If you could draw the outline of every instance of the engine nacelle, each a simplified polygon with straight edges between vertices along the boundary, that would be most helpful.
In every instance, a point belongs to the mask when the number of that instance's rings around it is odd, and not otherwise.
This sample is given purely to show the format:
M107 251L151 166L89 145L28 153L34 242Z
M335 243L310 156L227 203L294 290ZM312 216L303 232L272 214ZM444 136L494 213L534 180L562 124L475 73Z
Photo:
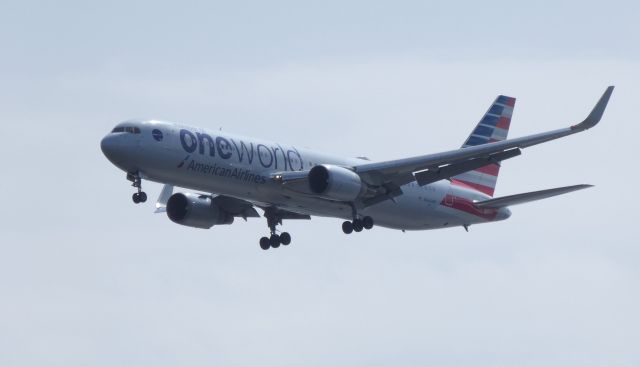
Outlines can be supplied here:
M171 196L167 202L166 209L167 214L170 220L178 224L197 228L208 229L215 225L233 224L234 216L226 212L212 202L212 197L190 193L176 193Z
M309 185L311 192L322 196L330 200L341 201L352 201L359 197L364 190L364 186L359 176L354 172L346 168L338 166L325 164L315 166L309 171L308 178Z

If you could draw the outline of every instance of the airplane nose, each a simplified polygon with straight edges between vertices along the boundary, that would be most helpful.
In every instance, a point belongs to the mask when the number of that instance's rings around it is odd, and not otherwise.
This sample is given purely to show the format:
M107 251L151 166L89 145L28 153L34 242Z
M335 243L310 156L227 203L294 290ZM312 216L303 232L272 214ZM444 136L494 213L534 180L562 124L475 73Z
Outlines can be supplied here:
M110 134L103 138L100 145L103 153L112 163L119 166L127 162L131 158L126 145L125 145L120 136L116 136Z
M114 141L113 137L111 136L106 136L101 140L101 144L100 144L102 152L109 160L114 160L111 158L117 156L117 145Z

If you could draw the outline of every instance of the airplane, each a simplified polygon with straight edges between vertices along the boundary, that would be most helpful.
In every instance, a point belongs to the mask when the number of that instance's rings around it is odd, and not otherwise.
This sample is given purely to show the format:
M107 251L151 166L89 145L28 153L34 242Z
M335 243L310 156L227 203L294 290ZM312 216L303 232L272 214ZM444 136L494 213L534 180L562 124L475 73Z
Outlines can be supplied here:
M142 180L165 184L156 205L156 212L165 212L170 220L181 225L205 229L218 225L230 225L237 218L261 217L256 208L262 209L270 234L260 238L259 245L263 250L291 244L291 235L276 228L286 220L309 220L313 215L343 219L342 229L345 234L372 229L374 225L403 231L461 227L468 231L470 225L506 220L511 216L510 206L547 198L590 187L592 185L575 185L500 197L493 197L502 161L519 156L522 149L590 129L600 121L614 88L609 86L585 120L569 127L507 140L516 98L499 95L459 149L400 159L374 162L365 157L344 158L290 145L156 120L128 120L117 125L101 140L101 151L114 165L126 173L126 177L137 191L132 196L134 203L144 203L148 197L142 189ZM189 191L173 193L174 187L184 188Z

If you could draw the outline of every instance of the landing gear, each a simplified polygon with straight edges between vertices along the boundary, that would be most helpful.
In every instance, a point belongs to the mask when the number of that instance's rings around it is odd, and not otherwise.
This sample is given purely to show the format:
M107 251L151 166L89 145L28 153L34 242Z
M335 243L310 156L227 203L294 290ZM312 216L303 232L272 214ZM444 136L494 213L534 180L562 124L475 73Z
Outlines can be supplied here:
M137 204L146 202L147 198L147 193L143 192L141 187L142 181L141 177L140 177L139 173L131 174L133 173L129 173L128 172L127 177L128 180L133 182L132 185L133 187L137 188L137 192L132 195L132 198L133 202Z
M278 248L280 245L280 236L279 236L276 234L272 234L269 240L271 248Z
M287 232L282 232L280 235L280 243L285 246L289 245L291 242L291 237L289 233Z
M291 235L287 232L283 232L279 235L274 233L269 237L262 237L259 242L260 246L263 250L267 250L270 248L277 248L281 245L286 246L291 243Z
M147 196L145 192L140 192L139 193L135 193L132 195L132 199L135 204L146 202L147 198Z
M374 224L373 219L369 216L365 216L362 220L363 227L368 230L372 229Z
M267 250L270 248L277 248L281 245L286 246L291 243L291 235L287 232L281 232L280 235L276 234L276 227L278 224L282 224L282 219L280 215L278 215L277 209L266 208L264 216L267 218L267 223L271 233L270 237L262 237L259 242L260 246L263 250Z
M342 225L342 229L345 234L351 234L353 231L353 226L352 222L348 221L344 221Z
M268 250L270 247L270 241L268 237L262 237L259 242L260 243L260 247L264 250Z
M361 219L357 218L352 221L345 221L342 225L342 229L345 234L350 234L353 232L360 232L364 229L370 230L369 229L373 228L374 223L372 217L366 216Z

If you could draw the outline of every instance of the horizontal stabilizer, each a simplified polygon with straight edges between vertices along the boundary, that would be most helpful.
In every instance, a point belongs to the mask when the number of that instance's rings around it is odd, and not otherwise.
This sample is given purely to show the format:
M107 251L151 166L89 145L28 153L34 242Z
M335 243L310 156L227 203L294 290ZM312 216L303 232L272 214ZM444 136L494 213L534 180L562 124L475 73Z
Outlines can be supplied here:
M519 194L496 198L475 203L475 206L482 208L500 208L524 203L548 198L591 187L593 185L580 184L582 185L578 185L556 188Z

